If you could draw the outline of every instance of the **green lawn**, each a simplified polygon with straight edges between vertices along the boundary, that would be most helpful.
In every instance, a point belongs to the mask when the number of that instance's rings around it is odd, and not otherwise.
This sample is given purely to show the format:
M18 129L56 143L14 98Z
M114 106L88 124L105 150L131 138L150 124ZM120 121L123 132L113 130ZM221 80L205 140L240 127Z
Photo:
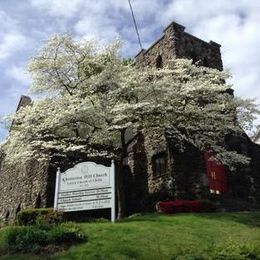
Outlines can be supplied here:
M187 260L204 259L209 259L209 255L215 255L213 259L226 259L230 260L249 259L260 259L260 212L248 213L215 213L164 215L153 214L131 218L113 224L109 222L83 223L79 224L88 237L88 242L71 247L67 251L59 252L52 256L34 256L30 255L1 257L1 259L107 259L113 259L117 260L130 259L183 259ZM236 253L238 250L242 252L245 250L249 257L247 258L242 255L240 259ZM254 253L250 256L251 249ZM228 252L229 257L225 256Z

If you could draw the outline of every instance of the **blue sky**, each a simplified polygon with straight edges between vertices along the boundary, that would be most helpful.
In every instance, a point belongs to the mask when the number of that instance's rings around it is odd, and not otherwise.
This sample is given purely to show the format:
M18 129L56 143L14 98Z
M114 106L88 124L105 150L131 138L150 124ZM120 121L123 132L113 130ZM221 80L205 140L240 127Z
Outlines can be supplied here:
M105 43L119 37L124 41L123 56L134 56L139 50L136 37L131 18L127 0L0 0L0 76L1 80L0 87L0 116L14 112L21 94L27 94L30 83L30 77L26 73L26 65L28 61L48 38L54 33L70 32L76 39L85 38L95 38ZM204 0L132 0L144 48L148 46L160 36L164 27L173 20L185 26L187 31L207 41L212 40L222 44L221 48L224 67L230 69L233 75L232 82L234 84L235 94L242 97L256 97L260 104L260 32L259 28L260 22L260 0L216 0L212 1ZM0 126L0 141L6 139L7 131Z

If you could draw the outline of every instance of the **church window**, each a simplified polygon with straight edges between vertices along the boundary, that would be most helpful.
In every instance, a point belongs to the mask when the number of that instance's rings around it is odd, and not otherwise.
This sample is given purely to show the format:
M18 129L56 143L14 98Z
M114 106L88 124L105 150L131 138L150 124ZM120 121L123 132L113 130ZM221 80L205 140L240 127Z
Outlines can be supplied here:
M158 55L156 59L156 67L157 69L161 69L163 67L162 56L160 55Z
M198 58L195 52L196 51L191 51L189 54L189 55L192 60L192 64L195 64L198 60Z
M15 211L15 215L17 215L21 210L21 204L19 202L19 205L17 207Z
M10 215L10 211L8 209L5 215L5 221L7 221Z
M39 192L36 198L35 204L35 208L40 208L41 206L41 195Z
M208 58L206 57L204 57L203 62L203 66L208 67L209 65Z
M166 174L167 170L167 160L166 153L164 152L158 154L153 157L152 162L154 176L160 176Z

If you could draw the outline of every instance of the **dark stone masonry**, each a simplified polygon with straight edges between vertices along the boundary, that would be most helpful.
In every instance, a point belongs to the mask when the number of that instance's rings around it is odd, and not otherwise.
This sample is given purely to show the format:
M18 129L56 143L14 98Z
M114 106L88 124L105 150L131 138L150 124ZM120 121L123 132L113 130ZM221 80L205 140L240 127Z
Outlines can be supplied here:
M228 192L223 194L218 190L212 190L209 186L210 177L207 172L203 154L193 147L189 147L184 153L177 151L165 135L165 129L154 128L156 129L147 129L133 138L128 149L128 156L124 161L124 178L126 197L127 214L131 214L135 212L154 210L154 202L159 200L188 199L218 199L225 206L231 208L238 204L248 209L248 205L255 205L260 199L260 150L258 145L254 143L246 136L227 139L230 145L239 152L247 155L252 159L250 165L240 169L236 174L232 174L226 168ZM22 162L18 165L11 167L5 164L4 153L0 153L0 218L7 221L13 219L19 210L26 208L52 207L54 199L55 175L58 165L64 171L82 161L91 160L109 165L111 158L89 158L85 155L75 154L62 157L53 157L46 161L38 162L33 159L26 163ZM150 66L161 68L166 65L172 59L184 58L191 59L194 64L223 70L220 48L220 45L212 41L208 43L185 32L185 27L173 22L163 30L163 36L150 46L147 50L143 50L136 55L136 65L140 68L144 66ZM31 104L31 98L22 96L18 108Z
M208 43L196 37L185 32L185 27L174 22L173 22L164 29L163 36L154 43L146 50L141 50L136 56L136 63L139 67L148 65L149 66L157 67L159 68L166 65L169 60L179 58L193 59L193 63L204 66L208 67L215 68L222 70L223 68L220 49L221 45L212 41Z
M4 161L1 162L0 169L0 179L1 177L0 187L1 191L0 196L0 216L2 220L7 220L11 219L23 208L37 208L46 206L47 193L48 177L48 162L39 162L33 159L24 164L22 162L18 165L13 166L6 165Z

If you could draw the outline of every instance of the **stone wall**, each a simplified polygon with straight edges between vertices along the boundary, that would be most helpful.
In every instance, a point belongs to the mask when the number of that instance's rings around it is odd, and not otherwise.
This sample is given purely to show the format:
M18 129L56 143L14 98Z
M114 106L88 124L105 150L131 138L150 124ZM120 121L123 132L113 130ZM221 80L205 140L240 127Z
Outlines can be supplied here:
M172 168L173 186L173 193L175 199L204 199L208 198L209 194L209 188L206 173L206 165L203 157L203 153L193 146L188 144L187 143L186 148L183 152L176 149L173 142L169 140L169 147L170 155L172 158L173 164Z
M166 186L170 178L171 166L169 162L169 156L167 143L165 137L165 133L164 129L157 128L148 129L144 130L144 145L145 145L148 164L147 171L149 193L156 193L168 191L168 188ZM154 162L154 158L160 154L164 157L166 161L166 165L165 174L158 175L154 173L156 173Z
M137 211L141 211L142 208L145 208L145 201L149 194L148 187L148 181L147 170L149 163L147 156L147 152L144 143L144 137L142 134L138 134L135 140L132 142L128 148L128 156L124 162L124 182L126 202L127 214L130 214Z
M144 66L161 67L165 66L172 59L179 58L183 58L192 59L194 63L208 67L216 68L222 70L223 68L220 49L221 45L212 41L208 43L196 37L185 32L185 27L174 22L173 21L170 25L165 28L163 36L154 43L146 50L141 50L136 56L136 64L140 67Z
M140 133L128 148L128 156L125 162L125 171L124 175L126 176L125 184L126 190L126 203L129 213L153 209L151 198L162 198L169 195L168 190L166 186L170 177L170 168L168 163L167 168L163 175L155 175L155 171L153 163L153 157L161 153L166 153L166 160L168 161L167 145L163 129L157 128L150 128L152 129L147 129Z
M46 189L48 181L47 182L48 175L46 174L48 170L48 161L39 162L33 159L29 161L14 165L7 165L5 161L3 157L0 161L0 205L0 218L6 220L6 221L14 219L15 215L23 208L32 208L47 207L47 189Z
M245 134L241 136L234 136L228 137L226 143L230 149L237 151L237 152L246 156L251 159L249 165L241 165L234 171L229 173L229 186L231 195L236 198L241 198L249 202L255 203L256 201L260 202L260 159L259 161L260 155L260 146L252 142L248 136Z
M129 148L127 160L124 168L128 170L124 173L127 177L125 184L127 194L126 198L129 211L131 213L144 210L148 205L152 208L154 202L159 200L190 199L199 199L208 197L209 191L208 184L206 178L206 171L202 153L192 146L187 146L186 150L182 152L175 148L173 143L166 139L164 130L159 128L145 129L132 144ZM166 162L165 170L161 174L156 173L156 165L155 160L158 156Z

